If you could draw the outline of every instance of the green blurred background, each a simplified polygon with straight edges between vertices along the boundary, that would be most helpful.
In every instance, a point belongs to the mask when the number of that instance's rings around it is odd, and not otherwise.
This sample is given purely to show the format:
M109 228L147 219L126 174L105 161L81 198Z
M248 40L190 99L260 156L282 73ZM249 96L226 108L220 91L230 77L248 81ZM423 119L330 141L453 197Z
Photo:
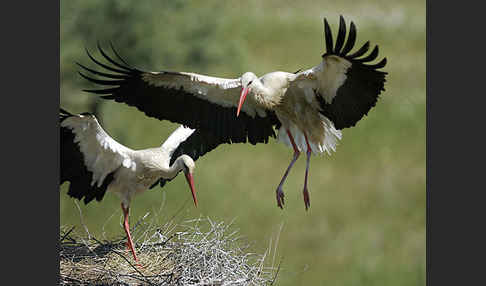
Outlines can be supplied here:
M357 25L357 46L368 40L380 47L380 59L385 55L388 60L386 89L375 108L353 128L343 130L343 138L334 154L311 158L309 177L311 208L305 212L302 195L305 167L305 155L297 161L284 187L286 198L285 210L276 207L275 190L292 156L292 151L276 141L255 146L248 144L223 145L198 160L195 176L199 205L195 210L184 177L180 175L162 189L158 187L134 199L131 208L131 223L135 222L147 213L162 224L176 214L179 220L207 216L215 220L234 221L234 225L252 246L253 251L263 253L282 226L275 260L283 259L277 285L425 285L426 125L426 20L425 1L394 1L386 0L352 1L105 1L86 0L82 1L61 1L60 42L60 105L71 112L96 112L108 133L126 146L136 149L158 146L178 125L149 118L134 108L113 102L99 100L96 96L80 91L93 86L77 74L76 61L93 67L84 49L89 49L97 58L96 44L98 40L107 49L110 39L130 64L142 69L186 71L235 78L248 70L260 75L274 70L293 71L314 66L320 62L324 47L322 18L327 17L335 36L340 14ZM101 203L79 204L80 211L73 199L67 197L67 183L60 187L60 226L76 225L81 232L83 221L94 236L100 239L122 236L120 201L115 195L107 194Z

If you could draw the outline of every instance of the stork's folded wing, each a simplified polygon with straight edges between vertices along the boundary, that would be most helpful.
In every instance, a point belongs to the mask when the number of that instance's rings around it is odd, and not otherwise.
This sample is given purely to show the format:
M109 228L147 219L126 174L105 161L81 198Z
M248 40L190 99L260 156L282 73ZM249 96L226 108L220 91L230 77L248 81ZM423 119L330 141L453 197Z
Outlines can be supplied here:
M99 124L95 116L87 113L78 115L74 115L61 110L60 116L61 170L60 184L69 180L70 184L68 195L80 200L84 198L84 202L88 203L95 198L99 201L103 198L107 188L113 179L113 175L116 170L121 167L130 168L136 168L135 162L131 160L129 154L134 151L117 142L106 133Z

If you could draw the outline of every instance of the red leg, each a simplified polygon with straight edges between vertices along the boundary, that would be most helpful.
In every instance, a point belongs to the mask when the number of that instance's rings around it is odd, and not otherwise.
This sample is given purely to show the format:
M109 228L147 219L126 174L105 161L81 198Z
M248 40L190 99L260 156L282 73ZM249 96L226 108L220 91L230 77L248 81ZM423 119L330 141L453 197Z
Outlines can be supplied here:
M307 188L308 174L310 159L312 152L308 139L305 133L304 132L305 141L306 139L307 149L307 156L306 167L305 178L303 194L304 196L304 200L306 211L310 206L310 202L309 193Z
M295 153L300 153L300 152L296 145L293 137L289 130L286 130L287 133L291 143L293 147Z
M290 170L295 162L298 158L300 154L300 152L297 147L295 143L294 139L289 130L286 130L294 150L294 153L293 158L288 167L284 175L281 180L277 189L276 192L277 205L282 209L283 209L284 201L284 194L282 188Z
M128 240L127 245L128 248L132 253L135 261L138 262L138 260L135 251L133 247L133 243L129 229L129 225L128 221L129 207L125 208L122 202L121 206L124 214L124 229L127 235Z

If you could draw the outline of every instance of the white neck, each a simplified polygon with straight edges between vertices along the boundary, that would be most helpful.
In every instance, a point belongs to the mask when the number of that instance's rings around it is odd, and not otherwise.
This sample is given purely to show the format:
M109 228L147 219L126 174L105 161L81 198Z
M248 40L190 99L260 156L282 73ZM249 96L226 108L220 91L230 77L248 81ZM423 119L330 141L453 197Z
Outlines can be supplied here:
M179 156L169 168L164 171L165 174L163 174L169 178L172 178L176 176L183 168L184 165L183 160L181 156Z

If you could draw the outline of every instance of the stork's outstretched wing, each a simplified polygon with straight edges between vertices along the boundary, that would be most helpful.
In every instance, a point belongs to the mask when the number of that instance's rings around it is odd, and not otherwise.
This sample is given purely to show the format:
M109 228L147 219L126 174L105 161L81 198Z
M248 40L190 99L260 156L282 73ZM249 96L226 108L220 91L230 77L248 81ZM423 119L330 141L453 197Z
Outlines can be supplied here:
M324 21L326 53L322 55L323 60L320 64L310 69L300 72L290 88L293 94L305 94L314 93L315 97L319 104L321 113L332 121L337 129L341 129L354 126L376 104L379 95L384 89L385 77L388 72L377 71L386 65L386 58L375 64L368 64L378 57L378 46L375 46L371 53L366 56L362 57L369 49L369 41L354 53L350 53L356 43L356 27L351 21L348 38L345 42L346 26L344 19L341 15L338 35L334 47L332 33L326 18Z
M60 185L66 181L70 181L68 195L82 201L83 197L86 204L95 198L101 202L108 186L112 181L114 172L121 167L130 168L134 168L135 164L129 156L133 151L117 142L106 133L99 124L94 115L86 113L75 115L61 109L60 114L60 142L61 146L60 161Z
M98 46L100 53L110 64L105 64L97 60L87 51L88 55L92 61L106 70L102 72L92 69L78 63L84 70L101 78L96 78L80 73L85 78L104 87L100 89L84 90L96 94L103 94L102 98L122 102L139 109L149 116L178 123L211 135L218 144L225 143L267 143L269 137L275 137L274 126L281 124L273 112L259 108L251 103L246 105L241 116L235 117L241 86L240 79L229 79L213 77L192 73L163 71L159 72L147 72L129 66L125 60L121 58L112 46L112 50L118 61L111 58Z

